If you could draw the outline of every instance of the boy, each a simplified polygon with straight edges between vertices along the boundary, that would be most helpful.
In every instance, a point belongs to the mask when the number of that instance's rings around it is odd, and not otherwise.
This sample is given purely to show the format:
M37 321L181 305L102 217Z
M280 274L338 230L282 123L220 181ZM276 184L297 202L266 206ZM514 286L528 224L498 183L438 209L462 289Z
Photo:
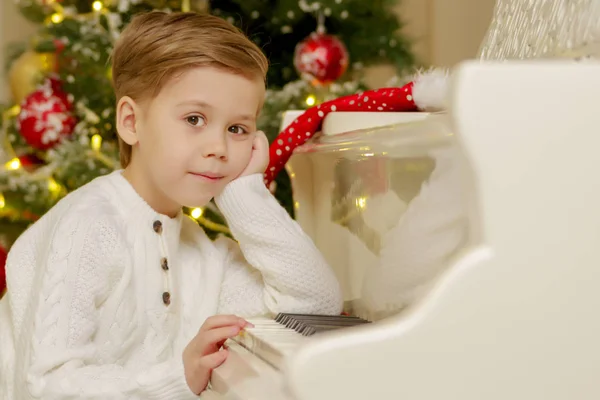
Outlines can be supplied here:
M338 314L342 306L338 282L313 244L264 187L262 176L268 161L268 141L256 128L256 119L264 99L267 62L260 50L233 26L212 15L155 12L135 17L122 34L113 53L113 81L117 99L117 127L124 170L97 179L66 197L22 236L12 248L7 263L8 291L0 306L6 313L0 324L10 323L14 345L0 339L6 384L10 399L174 399L195 398L206 388L211 371L227 359L221 344L248 324L241 316L294 312ZM182 216L181 206L204 206L214 197L239 244L224 237L212 243L196 223Z

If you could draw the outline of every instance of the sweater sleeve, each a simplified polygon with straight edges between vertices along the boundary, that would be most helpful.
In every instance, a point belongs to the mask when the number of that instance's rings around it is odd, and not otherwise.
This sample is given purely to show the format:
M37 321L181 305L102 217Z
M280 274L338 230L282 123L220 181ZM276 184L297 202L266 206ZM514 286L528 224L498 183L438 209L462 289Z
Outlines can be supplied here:
M107 218L96 217L86 218L81 215L70 215L59 224L51 240L51 246L45 264L38 305L35 312L30 349L21 356L28 357L27 368L16 372L15 386L26 390L33 399L190 399L199 397L191 392L185 380L181 356L139 369L103 362L104 357L94 339L100 327L100 306L118 290L123 273L123 261L127 256L126 245L114 223ZM103 321L112 321L111 329L129 329L125 327L115 327L118 317L103 315Z
M288 312L322 314L338 314L342 308L341 289L333 272L311 240L280 205L264 185L261 174L257 174L237 179L230 183L215 201L226 218L233 235L239 243L227 238L217 238L217 247L229 253L220 299L220 312L251 316L274 314L281 312Z

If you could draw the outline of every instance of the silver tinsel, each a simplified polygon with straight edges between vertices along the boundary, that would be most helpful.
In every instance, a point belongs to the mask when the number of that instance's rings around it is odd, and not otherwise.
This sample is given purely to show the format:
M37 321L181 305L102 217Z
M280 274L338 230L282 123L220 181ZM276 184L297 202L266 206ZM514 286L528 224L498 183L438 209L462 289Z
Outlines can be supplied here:
M480 49L480 58L486 60L495 60L560 57L578 58L595 57L600 56L600 0L498 0L495 7L493 19Z

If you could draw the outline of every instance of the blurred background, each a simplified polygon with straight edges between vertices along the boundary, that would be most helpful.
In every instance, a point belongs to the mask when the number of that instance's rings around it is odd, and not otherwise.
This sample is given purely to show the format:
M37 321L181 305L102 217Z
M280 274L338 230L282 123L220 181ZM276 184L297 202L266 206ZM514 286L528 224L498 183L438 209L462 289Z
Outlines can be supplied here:
M390 9L403 24L402 31L411 41L412 51L423 65L451 66L462 60L474 57L490 21L495 0L390 0ZM39 26L27 20L20 11L15 0L11 0L0 3L0 44L3 50L10 42L21 41L35 33ZM390 67L375 67L368 70L366 81L373 86L382 86L393 73ZM5 70L0 70L0 102L10 101L10 94ZM0 54L0 64L5 65L7 55L4 50Z

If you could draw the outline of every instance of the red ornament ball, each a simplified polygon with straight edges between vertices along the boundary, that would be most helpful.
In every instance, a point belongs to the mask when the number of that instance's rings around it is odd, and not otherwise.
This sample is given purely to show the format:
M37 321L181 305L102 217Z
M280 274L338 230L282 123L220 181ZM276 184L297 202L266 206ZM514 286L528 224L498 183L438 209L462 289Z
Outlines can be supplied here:
M33 154L25 154L18 157L19 160L21 165L24 169L28 171L32 171L43 164L44 163L42 159L40 159L37 155L32 153Z
M59 53L63 51L66 46L66 44L64 40L59 39L55 39L54 38L53 43L55 47L55 53Z
M25 98L21 105L21 109L18 119L18 126L21 134L27 143L35 149L44 150L50 149L64 138L70 136L76 124L76 120L71 111L72 105L68 98L67 94L61 90L59 81L52 79L47 79L38 89Z
M339 39L334 36L322 33L315 32L296 46L294 57L294 65L300 75L323 84L329 83L337 80L343 75L347 68L349 61L349 57L348 52L344 44Z

